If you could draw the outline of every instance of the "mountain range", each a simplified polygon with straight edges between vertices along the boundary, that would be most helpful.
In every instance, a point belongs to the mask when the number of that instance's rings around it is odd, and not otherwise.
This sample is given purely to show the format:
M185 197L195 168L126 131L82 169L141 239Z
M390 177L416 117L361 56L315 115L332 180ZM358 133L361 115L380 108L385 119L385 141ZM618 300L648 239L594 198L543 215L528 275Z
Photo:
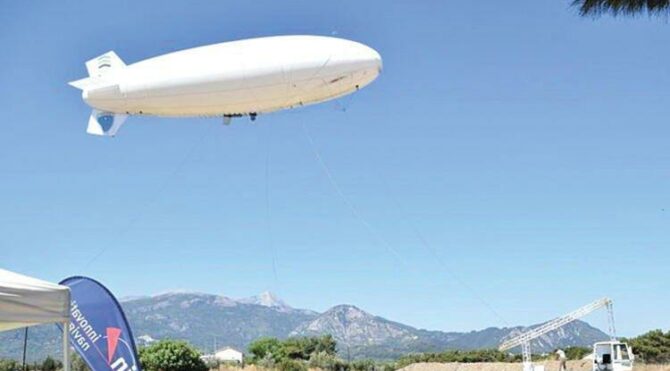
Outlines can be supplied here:
M499 328L494 327L470 332L448 332L419 329L371 314L353 305L338 305L322 313L305 309L294 309L272 293L266 292L249 298L235 299L217 295L183 292L172 292L154 296L123 298L121 303L135 335L138 345L142 346L165 338L186 340L206 353L226 345L243 350L255 339L266 336L281 338L330 334L337 340L340 356L347 358L363 358L386 359L396 358L407 353L441 351L448 349L465 349L496 348L500 342L525 330L523 326ZM593 342L608 339L606 334L584 322L576 321L533 341L532 346L534 352L547 352L560 347L575 346L590 346ZM38 326L30 329L28 359L40 359L49 354L58 355L60 338L56 326ZM23 330L0 334L0 357L19 358L23 344Z

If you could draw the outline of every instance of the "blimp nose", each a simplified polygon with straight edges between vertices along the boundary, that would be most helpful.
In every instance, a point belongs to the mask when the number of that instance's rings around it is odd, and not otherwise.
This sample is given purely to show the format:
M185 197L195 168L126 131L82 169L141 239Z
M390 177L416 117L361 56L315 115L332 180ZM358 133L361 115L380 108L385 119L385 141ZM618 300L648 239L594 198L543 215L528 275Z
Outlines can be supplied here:
M357 43L355 49L357 59L365 64L375 68L376 68L380 73L383 67L383 64L381 56L378 52L369 46Z
M383 68L383 63L381 55L375 50L371 48L368 47L369 51L369 57L374 65L375 65L379 73L381 73Z

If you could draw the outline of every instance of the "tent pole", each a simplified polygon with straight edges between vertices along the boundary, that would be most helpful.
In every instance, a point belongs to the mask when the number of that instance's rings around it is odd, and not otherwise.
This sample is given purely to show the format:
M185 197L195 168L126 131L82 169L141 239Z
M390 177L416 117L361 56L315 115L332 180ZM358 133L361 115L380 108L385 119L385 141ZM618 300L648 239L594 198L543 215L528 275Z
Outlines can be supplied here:
M24 337L23 351L22 364L22 370L25 371L26 371L26 357L27 347L28 331L28 327L25 328Z
M69 352L69 321L65 321L63 325L63 370L66 371L70 371Z

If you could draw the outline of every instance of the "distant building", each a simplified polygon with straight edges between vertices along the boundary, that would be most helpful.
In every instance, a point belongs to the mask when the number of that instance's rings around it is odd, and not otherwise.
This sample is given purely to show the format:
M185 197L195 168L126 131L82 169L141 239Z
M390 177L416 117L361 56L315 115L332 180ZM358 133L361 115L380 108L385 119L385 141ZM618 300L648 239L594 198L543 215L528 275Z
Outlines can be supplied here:
M205 355L201 357L204 361L209 361L228 362L232 362L242 364L244 363L244 353L228 346L217 351L213 354L209 355Z
M157 340L148 335L145 334L138 337L137 337L136 341L138 344L139 345L148 345L157 341Z

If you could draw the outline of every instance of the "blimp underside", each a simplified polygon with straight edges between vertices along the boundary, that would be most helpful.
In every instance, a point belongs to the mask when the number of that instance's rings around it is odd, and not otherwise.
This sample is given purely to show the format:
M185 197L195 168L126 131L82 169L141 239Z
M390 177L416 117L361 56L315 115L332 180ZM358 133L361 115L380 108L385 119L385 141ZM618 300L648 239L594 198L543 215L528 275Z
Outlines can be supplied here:
M116 68L109 68L87 79L72 83L84 88L83 97L95 110L96 117L102 113L110 115L207 116L224 116L252 115L321 102L347 94L365 86L374 80L381 71L381 59L378 53L365 45L336 38L310 36L286 36L255 39L217 44L168 54L126 66L119 60ZM103 126L102 134L108 134Z

